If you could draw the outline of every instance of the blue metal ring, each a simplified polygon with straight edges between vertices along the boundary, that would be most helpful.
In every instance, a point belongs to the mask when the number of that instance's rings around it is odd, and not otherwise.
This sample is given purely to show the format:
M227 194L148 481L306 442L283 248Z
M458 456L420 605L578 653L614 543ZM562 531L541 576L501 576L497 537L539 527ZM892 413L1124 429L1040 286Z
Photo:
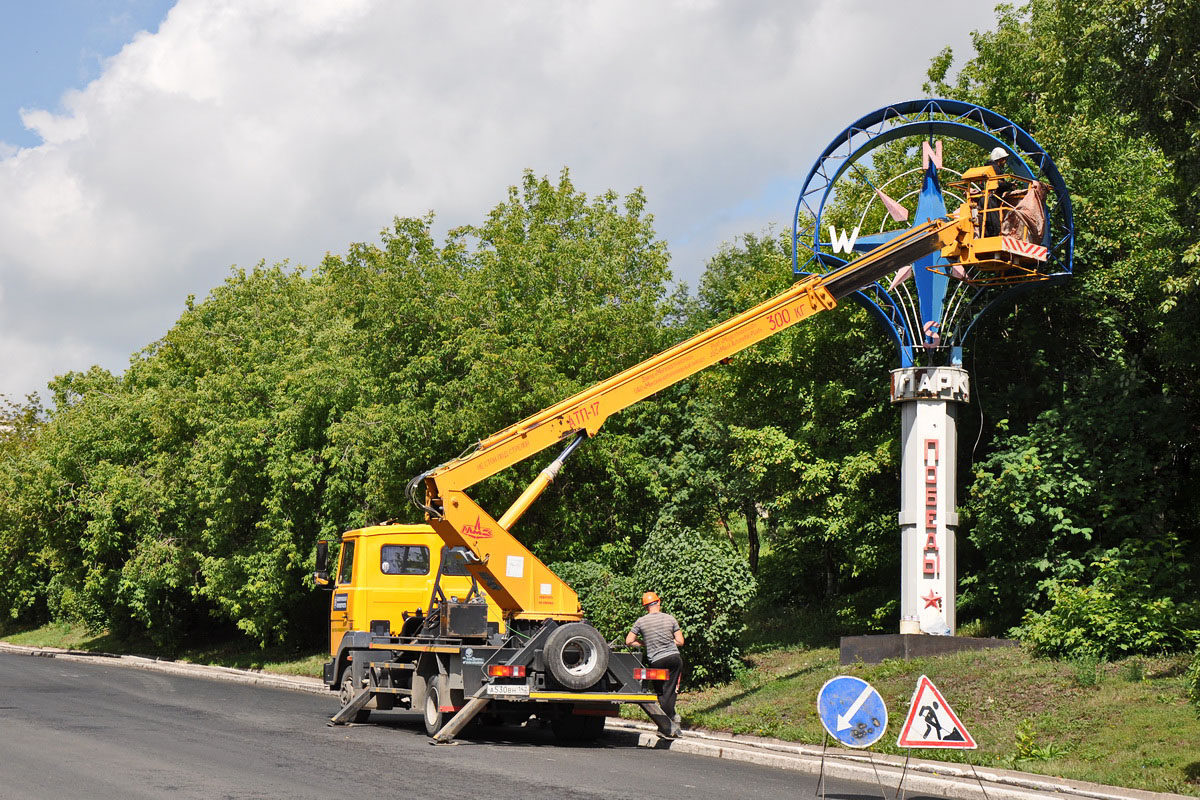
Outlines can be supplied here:
M1047 226L1045 244L1050 252L1051 282L1069 278L1073 268L1074 242L1073 208L1067 187L1049 155L1031 135L1000 114L969 102L944 99L911 100L886 106L856 120L831 141L811 168L798 196L793 217L793 269L796 276L828 271L847 262L821 250L820 235L822 216L837 179L852 165L879 146L903 137L940 135L977 144L985 150L1000 146L1010 153L1011 170L1020 176L1047 182L1056 196L1056 205ZM897 302L881 284L877 283L851 296L882 322L900 352L902 365L911 365L911 350L921 338L916 331L911 331ZM979 317L1003 298L1008 298L1029 285L1019 284L996 293L965 322L956 342L960 348ZM800 223L803 213L814 220L813 241L801 243ZM804 265L799 260L802 245L807 255Z

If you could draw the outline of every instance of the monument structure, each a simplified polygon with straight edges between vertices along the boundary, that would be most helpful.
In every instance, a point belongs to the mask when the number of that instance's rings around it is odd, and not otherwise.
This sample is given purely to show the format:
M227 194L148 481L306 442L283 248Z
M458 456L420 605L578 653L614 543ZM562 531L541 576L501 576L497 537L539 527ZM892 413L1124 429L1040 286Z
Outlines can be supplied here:
M810 170L798 198L793 223L793 265L796 276L828 272L915 226L953 211L972 193L987 193L977 235L995 235L998 256L1012 258L1013 269L1000 273L966 272L933 253L853 295L881 324L897 348L898 366L890 375L892 402L900 406L902 431L900 526L901 566L900 634L954 634L957 628L956 499L957 410L970 400L969 376L963 365L963 353L973 327L983 315L1030 287L1064 281L1072 272L1074 224L1069 192L1049 155L1026 131L997 113L967 102L938 99L910 101L883 107L855 121L833 139Z

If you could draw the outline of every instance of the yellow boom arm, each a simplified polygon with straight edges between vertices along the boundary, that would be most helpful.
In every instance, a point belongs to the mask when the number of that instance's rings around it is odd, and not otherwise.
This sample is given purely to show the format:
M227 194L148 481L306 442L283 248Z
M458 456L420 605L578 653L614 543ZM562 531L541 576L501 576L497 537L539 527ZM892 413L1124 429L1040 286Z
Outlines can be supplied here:
M836 307L837 300L940 248L944 257L959 262L970 261L973 228L966 203L953 216L936 219L916 227L829 274L803 278L782 293L479 442L473 450L414 478L409 486L410 498L425 511L429 522L448 545L466 547L475 559L467 566L509 618L579 619L581 615L577 594L509 533L509 529L553 479L565 458L583 438L593 436L610 416L816 313ZM494 519L465 494L466 488L561 441L574 437L572 444L522 494L499 520ZM425 492L424 503L416 496L423 481Z

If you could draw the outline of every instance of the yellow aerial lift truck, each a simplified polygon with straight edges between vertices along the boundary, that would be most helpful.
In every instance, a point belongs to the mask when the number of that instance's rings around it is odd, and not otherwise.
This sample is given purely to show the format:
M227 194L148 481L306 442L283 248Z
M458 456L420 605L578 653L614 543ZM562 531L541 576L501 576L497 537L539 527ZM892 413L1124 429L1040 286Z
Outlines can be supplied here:
M982 213L987 207L986 186L953 214L924 223L826 275L805 277L773 298L483 440L466 453L413 478L408 487L409 498L425 513L426 525L385 525L344 533L337 572L332 579L326 571L327 543L318 545L316 583L333 591L330 620L331 656L324 669L324 681L344 703L331 722L338 724L360 719L373 708L384 710L400 705L423 712L426 732L438 742L449 742L481 712L495 721L522 722L534 716L549 722L560 739L593 740L621 703L639 703L666 734L672 727L656 702L655 682L666 678L665 670L646 669L635 653L618 652L585 620L576 593L509 532L522 515L555 478L568 456L613 414L816 313L834 308L838 300L938 249L964 281L1002 281L1037 270L1044 258L1000 251L980 235ZM465 493L472 485L561 441L569 444L499 518L492 517Z

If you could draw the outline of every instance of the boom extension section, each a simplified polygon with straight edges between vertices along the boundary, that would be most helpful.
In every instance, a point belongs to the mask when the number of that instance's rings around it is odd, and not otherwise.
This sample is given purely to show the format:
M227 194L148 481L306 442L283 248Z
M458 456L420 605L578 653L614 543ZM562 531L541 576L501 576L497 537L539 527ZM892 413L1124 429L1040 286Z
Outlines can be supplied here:
M452 547L465 547L473 557L467 567L509 619L581 619L577 594L509 533L509 529L555 477L563 461L584 438L595 435L608 417L816 313L834 308L838 300L937 250L954 263L973 263L972 247L974 232L967 203L951 216L935 219L916 227L827 275L805 277L774 297L479 442L471 451L414 478L408 486L410 499L425 512L434 530ZM464 493L468 487L569 437L574 439L565 452L532 483L498 522ZM423 483L425 498L417 496Z

